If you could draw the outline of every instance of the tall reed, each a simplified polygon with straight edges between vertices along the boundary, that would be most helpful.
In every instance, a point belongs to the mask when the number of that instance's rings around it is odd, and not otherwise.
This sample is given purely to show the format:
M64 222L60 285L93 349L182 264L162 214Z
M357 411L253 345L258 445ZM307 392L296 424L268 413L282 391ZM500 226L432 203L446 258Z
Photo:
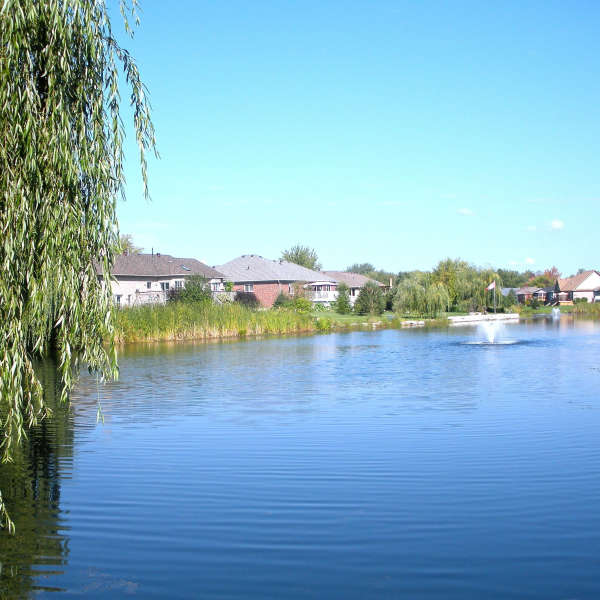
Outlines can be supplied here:
M185 303L179 302L162 305L148 305L123 309L116 312L115 323L116 339L119 343L192 339L209 339L255 335L296 333L320 330L313 317L285 310L273 310L257 311L249 309L236 303L219 305L210 303Z
M600 318L600 302L590 303L584 303L578 303L573 305L571 312L571 314L589 317Z

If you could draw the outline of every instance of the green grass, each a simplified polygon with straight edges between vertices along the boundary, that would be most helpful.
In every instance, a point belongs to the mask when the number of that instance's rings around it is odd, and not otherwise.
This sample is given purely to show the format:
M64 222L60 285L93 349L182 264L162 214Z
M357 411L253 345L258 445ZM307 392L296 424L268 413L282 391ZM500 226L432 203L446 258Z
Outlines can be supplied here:
M288 334L317 331L327 328L325 323L319 324L311 316L285 310L254 311L238 304L186 303L179 302L162 305L149 305L124 309L116 311L115 322L116 339L118 343L161 341L192 339L211 339L263 335L276 334Z

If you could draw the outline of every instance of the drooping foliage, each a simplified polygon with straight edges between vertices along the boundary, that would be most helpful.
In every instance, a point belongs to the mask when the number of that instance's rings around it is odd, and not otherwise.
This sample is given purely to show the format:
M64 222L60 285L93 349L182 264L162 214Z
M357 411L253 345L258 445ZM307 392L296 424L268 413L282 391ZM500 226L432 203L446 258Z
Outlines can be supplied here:
M50 413L43 400L42 386L34 368L34 359L50 353L56 355L63 400L67 396L80 363L108 377L116 373L109 290L98 281L97 268L106 281L119 240L115 209L117 197L124 194L123 155L124 126L120 114L119 76L122 69L129 88L135 133L140 151L144 188L147 193L145 152L154 146L154 133L144 86L133 58L116 42L105 3L94 0L5 0L0 7L0 228L3 237L0 246L0 413L2 458L9 461L16 446L28 428ZM130 31L129 18L137 19L135 11L136 0L130 5L121 4L126 30Z
M496 282L496 304L501 307L502 297L500 291L502 280L498 273L490 269L479 269L462 260L447 259L440 262L431 273L415 272L400 279L394 291L394 309L401 313L428 316L437 316L444 312L466 312L484 309L492 304L493 294L485 289L492 281Z

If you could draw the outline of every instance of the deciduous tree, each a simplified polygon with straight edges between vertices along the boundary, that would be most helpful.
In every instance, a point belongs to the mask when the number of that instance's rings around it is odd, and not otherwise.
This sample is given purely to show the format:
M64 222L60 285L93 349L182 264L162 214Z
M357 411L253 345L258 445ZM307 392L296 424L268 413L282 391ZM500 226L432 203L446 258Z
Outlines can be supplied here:
M50 352L56 354L63 400L67 395L81 363L105 376L116 375L116 360L112 342L110 290L98 280L97 266L107 281L119 239L115 210L117 197L124 195L123 154L124 128L120 113L119 81L121 68L129 88L135 133L140 152L144 187L147 192L145 152L155 146L147 95L134 60L115 38L105 3L92 0L5 0L0 7L0 230L4 233L0 250L0 320L3 330L0 340L0 412L2 458L8 461L25 430L50 413L43 400L42 385L34 367L34 359ZM126 29L130 31L129 20L135 17L135 0L131 4L121 3ZM2 524L9 524L6 513L0 512Z

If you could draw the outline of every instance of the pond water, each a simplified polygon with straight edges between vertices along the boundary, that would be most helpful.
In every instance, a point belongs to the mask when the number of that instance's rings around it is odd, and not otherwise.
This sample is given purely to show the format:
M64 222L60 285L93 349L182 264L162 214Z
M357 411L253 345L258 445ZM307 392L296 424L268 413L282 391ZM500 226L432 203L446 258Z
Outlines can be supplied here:
M1 597L62 596L169 598L540 598L600 598L600 323L562 318L559 322L547 319L503 326L496 344L473 344L484 339L475 327L428 330L385 330L225 343L158 345L127 349L120 358L121 381L98 387L94 378L83 375L69 410L57 406L54 420L34 432L18 463L1 469L0 484L18 528L16 537L0 536ZM99 399L105 423L95 422ZM43 374L51 388L53 373L50 366Z

